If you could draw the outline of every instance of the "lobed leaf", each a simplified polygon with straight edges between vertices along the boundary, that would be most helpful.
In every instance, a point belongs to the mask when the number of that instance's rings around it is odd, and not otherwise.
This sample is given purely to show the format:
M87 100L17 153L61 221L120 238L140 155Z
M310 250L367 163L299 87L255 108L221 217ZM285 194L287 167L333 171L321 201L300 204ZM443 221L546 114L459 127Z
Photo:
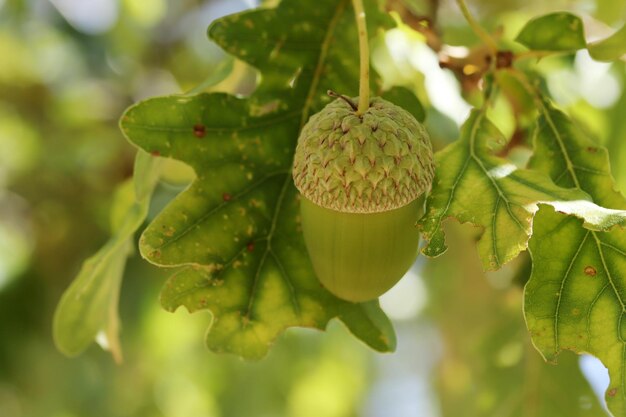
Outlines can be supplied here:
M595 203L613 210L608 210L614 221L603 220L591 228L580 219L579 211L560 213L549 207L542 207L535 217L529 248L533 263L532 274L525 288L525 317L534 345L548 361L555 361L561 350L571 350L577 353L589 353L599 358L608 369L611 381L605 395L610 411L616 416L626 416L626 320L626 279L623 273L626 269L626 235L621 227L609 228L617 224L623 225L617 212L626 207L626 200L614 188L606 150L592 141L563 114L548 103L542 103L535 141L535 153L530 162L531 166L549 175L559 185L589 192Z
M532 50L551 51L575 51L586 47L582 20L577 16L567 12L557 12L534 18L525 24L515 40Z
M325 92L330 89L349 96L357 95L358 79L357 32L350 0L322 0L315 2L284 0L276 9L261 9L225 17L213 23L209 29L209 36L230 53L256 67L261 73L261 83L250 97L242 98L220 93L154 98L131 107L122 118L122 130L132 143L152 153L181 160L194 168L197 177L190 187L169 204L148 227L140 239L141 254L159 266L186 266L168 281L162 293L162 305L170 311L184 305L189 311L209 310L213 317L206 344L214 351L234 353L247 358L261 358L281 331L291 325L323 329L332 317L338 317L360 338L375 349L385 351L394 350L395 338L389 322L376 303L354 304L337 299L321 287L310 264L300 229L298 194L292 182L291 165L299 131L310 116L330 101ZM371 35L391 22L370 0L368 4L368 22Z
M563 112L556 109L548 101L542 101L540 108L540 113L534 135L534 152L529 162L529 167L549 175L555 183L563 187L586 191L592 198L594 203L609 209L622 210L625 206L624 197L617 191L611 174L607 150L586 136L583 130L572 122Z
M272 252L265 261L263 282L258 282L253 295L247 291L249 275L257 273L260 264L251 262L237 268L225 267L223 274L191 267L181 269L168 280L161 294L162 306L169 311L174 311L182 305L192 312L210 308L212 319L206 344L215 353L234 353L247 359L257 359L265 356L269 345L277 334L296 323L302 327L323 328L332 317L340 317L352 332L378 351L386 351L395 347L395 334L390 322L380 309L377 301L357 304L338 302L328 293L320 290L316 282L309 279L309 275L299 271L309 267L301 268L293 261L287 260L288 264ZM287 271L291 271L292 275L287 275Z
M108 242L94 255L84 262L78 275L64 293L56 309L53 320L53 336L57 348L67 356L76 356L86 349L94 340L99 332L104 332L111 351L117 362L121 361L121 350L118 339L119 325L117 310L120 287L127 257L132 251L133 235L142 224L147 214L152 193L158 179L158 161L141 151L136 156L134 180L125 182L119 187L114 200L111 213L112 235Z
M624 362L626 357L625 329L622 324L626 299L626 284L620 272L626 269L626 237L621 229L604 232L596 232L583 228L581 219L556 212L551 208L542 206L535 218L529 248L533 261L533 267L531 277L525 289L525 312L526 320L534 345L548 361L555 362L561 350L570 350L579 353L589 353L599 358L608 368L611 382L605 396L610 409L617 416L626 416L626 406Z
M436 170L434 186L427 201L426 214L418 224L429 244L422 251L428 256L437 256L446 251L445 237L441 226L444 219L450 217L482 227L484 231L478 245L484 268L492 270L499 268L525 250L530 234L532 217L537 209L537 203L542 202L553 204L560 201L583 200L588 199L584 192L563 189L557 186L544 174L529 170L520 169L495 154L507 144L505 138L487 118L483 110L474 110L462 128L459 139L436 154Z

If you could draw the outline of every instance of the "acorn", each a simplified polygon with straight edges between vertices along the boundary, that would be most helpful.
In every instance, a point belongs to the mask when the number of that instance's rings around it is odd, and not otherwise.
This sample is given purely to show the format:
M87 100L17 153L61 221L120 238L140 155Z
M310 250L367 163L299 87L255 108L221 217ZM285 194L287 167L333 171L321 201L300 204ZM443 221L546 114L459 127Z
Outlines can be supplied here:
M424 196L430 189L434 174L434 159L429 136L424 127L407 111L379 97L372 98L366 111L359 113L355 104L357 100L334 94L337 98L310 118L300 133L294 159L293 174L295 185L301 194L301 221L306 246L316 274L323 286L339 298L354 302L367 301L378 297L395 285L412 265L418 254L419 234L414 225L423 214Z

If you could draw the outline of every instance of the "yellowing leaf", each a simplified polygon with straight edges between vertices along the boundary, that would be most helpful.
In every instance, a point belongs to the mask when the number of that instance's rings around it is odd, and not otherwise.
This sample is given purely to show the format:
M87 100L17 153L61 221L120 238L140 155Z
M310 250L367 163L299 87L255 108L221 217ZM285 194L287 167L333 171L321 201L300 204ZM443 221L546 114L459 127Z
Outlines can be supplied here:
M234 353L247 358L261 358L281 331L290 326L303 326L323 329L331 318L338 317L360 338L378 351L394 350L395 340L392 327L376 302L355 305L338 299L321 287L310 264L300 229L298 194L291 177L291 165L299 131L310 116L320 110L330 99L325 93L330 89L354 97L358 86L358 55L354 47L358 43L353 11L349 0L322 0L316 2L285 0L276 9L261 9L225 17L213 23L209 30L209 36L230 53L261 70L261 83L250 97L242 98L220 93L154 98L131 107L122 118L122 129L131 142L147 151L183 161L194 168L198 178L164 210L145 231L140 241L141 254L159 266L186 266L168 281L162 293L162 305L170 311L184 305L190 312L205 309L212 313L213 321L207 336L207 344L213 351ZM389 24L389 18L369 1L368 16L371 34Z
M534 140L534 153L529 163L530 168L546 173L559 185L566 188L572 188L583 190L593 197L593 202L607 208L620 210L625 207L623 196L617 191L611 175L607 150L587 137L579 126L574 125L564 113L556 109L549 102L542 102Z
M608 369L611 381L605 397L610 410L616 416L626 416L626 293L626 235L620 226L603 232L601 226L609 227L620 223L619 209L626 207L626 201L614 188L606 151L588 138L562 113L546 102L541 106L535 142L535 152L530 166L550 175L558 185L587 191L596 204L613 209L605 211L610 217L603 216L591 227L578 218L542 206L535 218L529 248L533 262L532 275L525 288L525 317L534 344L547 360L554 361L562 350L571 350L577 353L588 352L599 358ZM575 209L571 214L580 215Z
M626 303L626 285L621 271L626 271L626 237L620 228L607 232L596 232L585 229L578 218L561 214L548 207L542 207L535 218L532 237L529 246L533 261L533 272L525 290L525 310L527 324L534 344L548 361L555 362L560 351L569 350L579 353L590 353L599 358L609 369L611 382L605 398L615 416L626 416L626 397L625 390L626 376L623 365L626 359L625 328L622 324Z
M485 269L497 269L526 249L531 229L531 221L539 202L554 203L560 201L583 200L589 198L580 191L566 190L556 186L546 175L530 170L517 169L513 164L495 155L506 143L505 138L487 118L482 110L474 110L462 128L460 139L436 154L437 165L433 189L427 201L426 214L419 225L429 243L423 251L427 256L438 256L446 250L445 237L441 227L442 220L452 216L463 222L469 222L483 228L484 232L479 242L479 252Z

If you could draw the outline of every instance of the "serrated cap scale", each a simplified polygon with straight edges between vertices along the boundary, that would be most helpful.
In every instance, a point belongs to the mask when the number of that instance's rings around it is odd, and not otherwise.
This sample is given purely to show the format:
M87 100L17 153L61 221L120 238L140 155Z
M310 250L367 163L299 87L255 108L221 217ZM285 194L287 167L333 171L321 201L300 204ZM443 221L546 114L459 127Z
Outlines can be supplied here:
M303 196L320 206L342 212L359 213L372 213L388 211L405 206L430 189L434 173L433 153L428 134L425 129L409 112L379 97L374 97L367 112L359 116L348 103L341 99L334 100L318 113L312 116L301 131L294 158L293 177L296 186Z

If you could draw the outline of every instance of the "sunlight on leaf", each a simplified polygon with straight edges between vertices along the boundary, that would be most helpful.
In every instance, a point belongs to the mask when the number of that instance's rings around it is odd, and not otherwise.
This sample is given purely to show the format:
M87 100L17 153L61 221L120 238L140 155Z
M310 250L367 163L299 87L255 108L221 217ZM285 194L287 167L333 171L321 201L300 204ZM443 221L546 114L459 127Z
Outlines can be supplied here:
M518 169L512 164L496 155L506 144L505 138L487 118L482 110L474 110L462 128L459 140L436 154L437 167L434 187L427 201L427 211L419 226L429 243L422 251L429 256L439 256L447 249L441 223L448 217L455 217L461 222L469 222L483 228L484 232L478 245L484 269L497 269L526 249L530 233L532 216L537 209L537 202L551 203L564 200L583 200L588 197L583 192L566 190L558 187L544 174L528 170Z
M622 323L626 287L618 272L626 267L625 247L626 240L621 230L597 233L583 228L579 219L554 212L552 208L542 207L535 218L532 237L529 247L533 260L533 271L525 291L525 310L527 323L534 344L548 361L556 362L557 355L563 350L571 350L578 353L588 352L599 358L608 369L612 381L605 396L610 408L618 417L625 414L624 378L623 365L626 353Z
M540 103L540 114L534 136L534 153L529 162L529 167L547 174L554 180L556 184L566 188L573 188L585 191L592 197L594 203L606 208L620 210L624 209L625 205L624 197L617 191L611 173L607 150L596 142L587 137L581 127L574 124L565 113L556 109L551 103L545 101Z
M562 350L570 350L579 353L589 353L599 358L608 369L611 381L605 397L610 410L616 416L626 416L626 328L623 320L626 315L626 283L623 273L626 268L626 237L621 227L602 232L584 225L579 218L556 212L551 208L543 206L535 217L529 248L533 262L531 277L525 288L525 303L524 308L527 324L534 344L547 360L554 361ZM550 175L558 185L587 191L595 203L614 210L606 210L608 222L601 216L599 225L610 226L624 217L614 215L626 206L626 200L615 190L609 167L607 151L591 140L562 113L546 102L541 108L535 139L535 153L530 162L530 166Z
M131 107L122 118L122 129L131 142L151 153L184 161L195 169L197 179L166 208L145 231L140 241L141 255L159 266L187 266L170 278L162 292L162 305L170 311L184 305L189 311L209 310L213 317L206 344L214 351L234 353L247 358L261 358L281 331L290 326L303 326L324 329L331 318L339 317L353 333L375 349L385 351L394 350L395 338L390 323L376 302L355 305L338 299L321 287L312 269L301 234L298 194L291 179L291 164L299 131L308 118L330 101L325 92L330 89L349 96L357 95L358 82L357 34L350 2L325 0L314 3L284 0L277 9L259 9L222 18L211 25L208 35L228 52L254 66L261 72L261 82L252 96L245 99L222 93L154 98ZM388 16L371 7L367 11L371 35L391 23Z
M578 201L563 201L552 203L552 205L555 209L558 212L575 216L584 220L583 226L587 229L598 231L606 231L611 229L617 225L623 226L626 222L626 211L622 210L607 209L585 200Z

